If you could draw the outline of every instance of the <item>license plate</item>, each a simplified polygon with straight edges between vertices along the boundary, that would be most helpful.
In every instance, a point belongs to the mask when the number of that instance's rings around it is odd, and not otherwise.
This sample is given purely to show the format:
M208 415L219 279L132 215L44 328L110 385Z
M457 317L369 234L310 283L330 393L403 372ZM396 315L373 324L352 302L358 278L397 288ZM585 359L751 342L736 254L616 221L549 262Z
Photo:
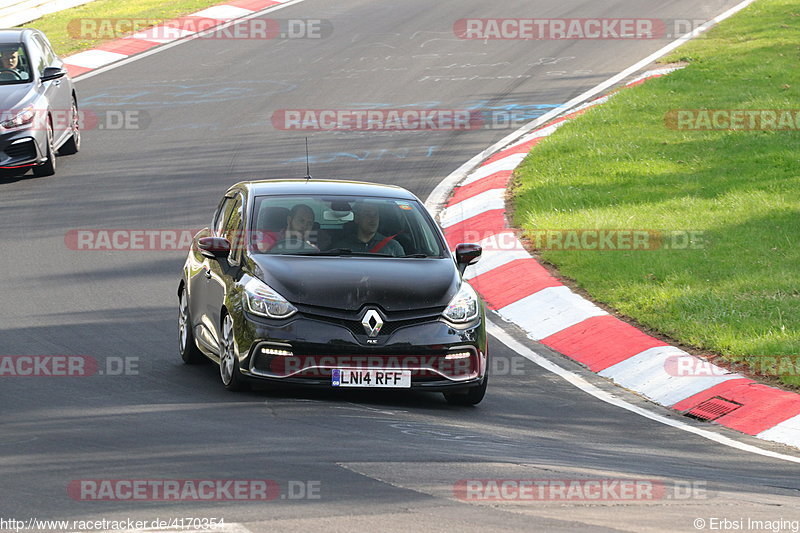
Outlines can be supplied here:
M372 387L395 388L411 388L411 370L383 369L333 369L331 373L331 383L333 387Z

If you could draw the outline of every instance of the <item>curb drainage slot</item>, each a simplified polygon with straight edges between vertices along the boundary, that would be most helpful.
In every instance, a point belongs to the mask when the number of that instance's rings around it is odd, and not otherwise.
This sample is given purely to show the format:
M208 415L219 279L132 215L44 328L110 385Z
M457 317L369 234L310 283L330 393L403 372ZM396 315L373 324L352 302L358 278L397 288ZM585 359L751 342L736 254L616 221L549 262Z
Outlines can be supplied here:
M743 404L717 396L702 402L691 409L685 412L685 415L697 419L707 421L712 421L732 412L742 406Z

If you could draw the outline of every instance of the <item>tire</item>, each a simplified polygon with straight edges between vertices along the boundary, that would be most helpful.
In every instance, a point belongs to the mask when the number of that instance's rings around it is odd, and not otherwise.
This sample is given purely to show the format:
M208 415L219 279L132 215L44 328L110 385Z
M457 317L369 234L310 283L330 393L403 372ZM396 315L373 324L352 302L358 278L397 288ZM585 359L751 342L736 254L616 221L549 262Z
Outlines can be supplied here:
M222 334L221 351L219 364L221 381L226 389L232 391L241 391L249 389L249 384L244 376L240 372L234 333L233 326L233 321L230 314L224 312L222 319Z
M72 103L72 123L71 127L73 132L69 139L63 144L59 150L59 155L72 155L80 151L81 139L80 124L77 103L73 96Z
M38 177L51 176L55 174L56 168L56 164L55 151L53 146L54 138L52 120L49 119L47 129L47 154L46 152L47 159L45 163L33 167L33 174Z
M443 393L444 396L448 404L464 406L471 406L476 405L482 401L486 393L488 382L488 372L480 385L469 389L466 393Z
M207 359L197 347L194 337L189 309L188 300L185 288L180 292L179 315L179 352L184 363L189 364L197 364L205 362Z

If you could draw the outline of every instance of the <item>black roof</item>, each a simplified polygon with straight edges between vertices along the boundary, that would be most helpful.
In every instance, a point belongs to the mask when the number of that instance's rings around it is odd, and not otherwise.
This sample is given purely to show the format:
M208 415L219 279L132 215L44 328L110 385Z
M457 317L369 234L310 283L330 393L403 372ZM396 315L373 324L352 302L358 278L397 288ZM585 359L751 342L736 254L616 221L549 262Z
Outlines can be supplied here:
M328 195L384 197L411 200L418 200L413 194L405 189L398 186L355 181L309 179L278 179L274 180L261 180L236 183L232 188L245 187L254 195L302 195L306 194L313 195Z

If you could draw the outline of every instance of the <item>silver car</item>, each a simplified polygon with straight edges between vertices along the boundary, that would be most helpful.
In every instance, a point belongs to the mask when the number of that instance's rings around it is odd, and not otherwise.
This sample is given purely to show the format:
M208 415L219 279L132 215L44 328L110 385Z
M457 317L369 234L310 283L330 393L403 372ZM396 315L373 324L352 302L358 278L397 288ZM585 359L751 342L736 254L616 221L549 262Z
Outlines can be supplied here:
M73 154L79 151L81 139L77 97L74 86L61 59L55 54L49 42L43 33L34 29L0 29L0 168L23 174L31 169L36 176L54 175L56 168L56 154L63 155Z

